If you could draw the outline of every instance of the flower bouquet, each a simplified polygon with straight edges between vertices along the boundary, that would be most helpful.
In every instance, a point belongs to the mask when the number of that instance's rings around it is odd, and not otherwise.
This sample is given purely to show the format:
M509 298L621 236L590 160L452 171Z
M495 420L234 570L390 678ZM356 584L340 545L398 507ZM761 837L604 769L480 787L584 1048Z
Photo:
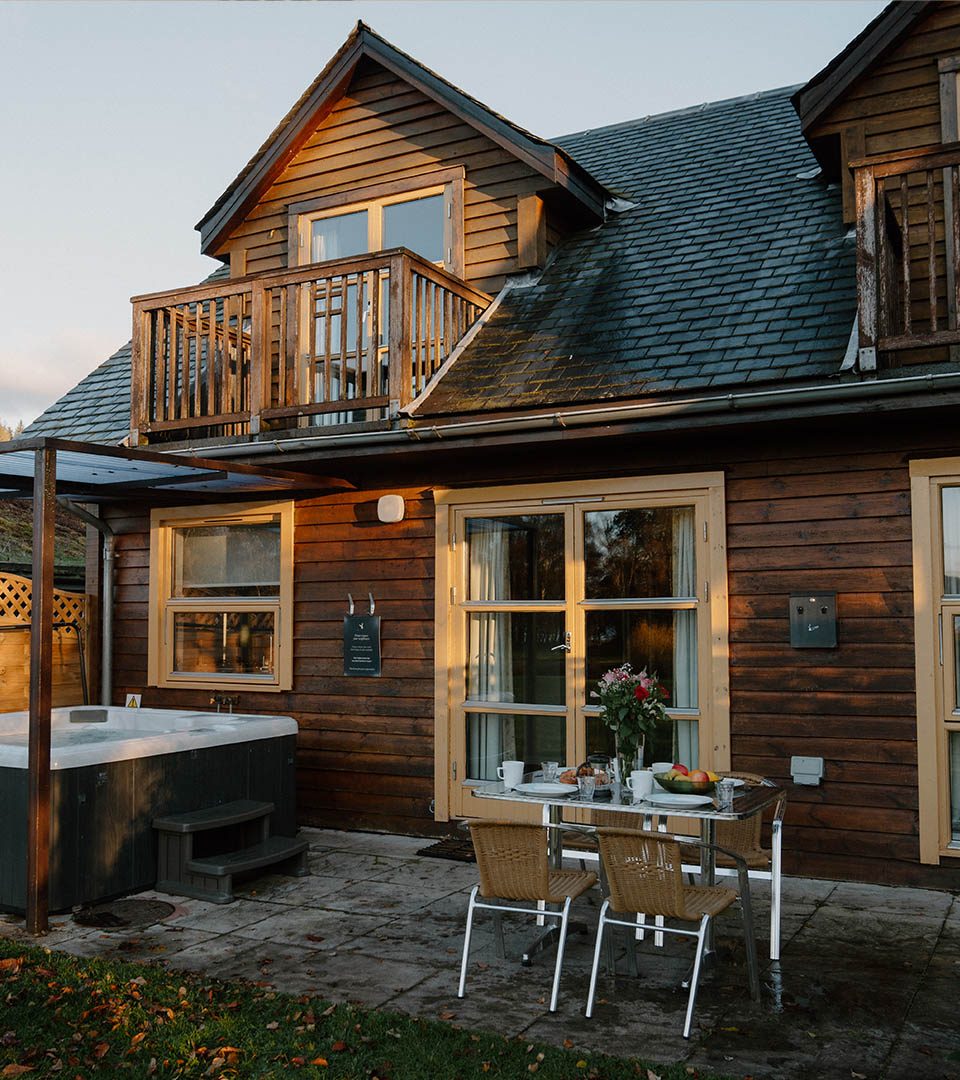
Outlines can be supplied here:
M601 708L600 719L614 734L616 756L622 782L633 768L642 768L646 737L654 731L657 723L666 720L666 701L669 697L667 690L660 684L656 674L648 675L646 669L634 674L630 664L626 663L619 667L608 670L596 684L597 689L591 692L591 698L598 700Z

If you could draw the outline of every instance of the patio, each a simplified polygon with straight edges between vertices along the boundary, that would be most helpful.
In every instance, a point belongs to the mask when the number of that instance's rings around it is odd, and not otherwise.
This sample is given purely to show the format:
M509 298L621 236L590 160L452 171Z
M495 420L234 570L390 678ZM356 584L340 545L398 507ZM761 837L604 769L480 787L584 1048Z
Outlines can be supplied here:
M736 914L717 921L721 964L704 977L690 1042L680 1037L686 995L676 989L692 950L679 943L656 951L648 941L640 948L641 979L601 977L594 1020L583 1018L593 933L570 937L557 1015L546 1009L552 963L550 953L524 969L512 958L535 931L530 921L506 922L508 961L496 960L489 920L478 916L466 999L455 998L467 893L476 880L476 866L416 855L429 842L421 838L304 829L310 844L310 878L261 877L240 890L240 900L224 906L183 898L169 918L145 930L108 932L78 926L69 915L53 917L44 945L82 956L117 956L220 977L267 982L282 991L356 1002L557 1045L569 1040L578 1048L685 1063L729 1075L839 1078L960 1077L960 1043L954 1001L960 955L960 902L950 893L790 878L784 882L783 957L778 969L764 961L768 889L763 883L754 887L764 988L763 1005L753 1007L748 996ZM593 895L576 903L576 917L595 924L599 903ZM9 915L0 922L2 936L26 938L23 920Z

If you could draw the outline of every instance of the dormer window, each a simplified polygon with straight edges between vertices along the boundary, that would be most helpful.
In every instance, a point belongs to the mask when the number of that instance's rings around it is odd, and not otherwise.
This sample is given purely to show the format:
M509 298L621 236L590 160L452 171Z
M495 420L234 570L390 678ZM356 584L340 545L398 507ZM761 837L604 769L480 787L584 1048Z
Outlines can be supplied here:
M462 171L458 169L411 178L399 190L396 183L371 187L290 205L290 237L295 239L296 250L291 252L290 264L321 263L379 251L403 247L459 276L462 265Z
M444 203L442 187L431 191L369 202L365 206L303 215L301 219L302 250L309 239L310 262L316 263L405 246L430 261L441 265L445 263L444 244Z

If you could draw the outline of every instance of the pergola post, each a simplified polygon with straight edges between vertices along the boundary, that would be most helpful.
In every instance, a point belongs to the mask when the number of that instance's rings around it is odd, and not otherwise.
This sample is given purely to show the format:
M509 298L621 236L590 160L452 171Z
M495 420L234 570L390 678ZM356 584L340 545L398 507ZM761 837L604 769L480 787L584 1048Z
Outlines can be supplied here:
M48 446L35 450L31 625L31 642L28 755L28 818L26 928L29 933L39 934L48 930L50 830L50 759L53 647L54 538L56 495L56 450Z

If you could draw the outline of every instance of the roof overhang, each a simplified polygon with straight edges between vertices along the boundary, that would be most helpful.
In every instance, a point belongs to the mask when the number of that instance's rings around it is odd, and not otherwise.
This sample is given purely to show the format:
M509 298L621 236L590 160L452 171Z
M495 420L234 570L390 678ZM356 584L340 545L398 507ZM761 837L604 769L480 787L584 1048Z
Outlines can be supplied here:
M893 0L845 48L793 95L792 102L799 116L804 134L824 116L862 74L909 31L916 21L937 5L929 0Z
M94 504L113 503L148 497L178 498L186 502L224 498L275 496L295 493L314 494L324 491L352 489L354 485L344 479L222 461L86 443L48 437L30 438L0 445L0 499L32 497L38 452L56 451L56 494Z
M238 221L251 208L322 121L346 89L361 58L368 57L407 82L542 174L553 185L565 190L599 219L603 217L604 204L611 194L559 147L535 136L502 117L392 45L360 21L346 41L216 203L195 227L201 234L201 252L210 255Z

